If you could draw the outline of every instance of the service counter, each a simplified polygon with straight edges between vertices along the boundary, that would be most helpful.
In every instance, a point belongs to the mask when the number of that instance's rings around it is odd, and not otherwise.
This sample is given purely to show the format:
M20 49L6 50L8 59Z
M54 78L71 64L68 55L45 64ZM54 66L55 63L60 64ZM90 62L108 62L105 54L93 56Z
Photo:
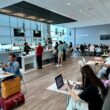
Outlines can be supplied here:
M20 58L18 60L21 66L21 70L23 73L27 73L37 69L37 67L36 56L35 51L31 51L28 55L24 56L20 56ZM52 64L53 60L53 50L51 49L49 50L44 50L42 58L43 66L43 67L48 65Z
M28 55L23 56L22 53L22 51L14 51L13 54L14 52L17 56L17 61L19 62L21 71L22 73L26 73L36 70L37 68L36 56L35 51L31 51ZM52 64L53 64L53 60L54 56L53 53L53 49L48 49L50 50L44 50L42 58L42 63L43 67L48 66ZM9 61L8 57L10 52L2 52L4 53L0 53L0 64L2 62L6 64L7 64L8 60ZM66 55L68 59L70 57L69 50L67 50Z

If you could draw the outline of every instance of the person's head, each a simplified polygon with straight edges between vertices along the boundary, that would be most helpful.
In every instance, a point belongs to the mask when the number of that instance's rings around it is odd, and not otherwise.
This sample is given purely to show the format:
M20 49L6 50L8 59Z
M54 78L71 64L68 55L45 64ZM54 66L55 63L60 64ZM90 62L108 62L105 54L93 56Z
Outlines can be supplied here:
M28 43L26 42L25 41L24 46L28 46Z
M70 45L72 45L72 42L70 42Z
M98 79L94 72L92 68L88 65L86 65L82 67L81 70L82 76L83 88L84 90L87 86L88 88L88 85L93 84L101 89L101 91L104 97L106 94L106 90L103 84L99 78Z
M63 44L63 42L61 41L59 41L59 44Z
M10 54L9 55L9 60L12 61L16 60L16 55L12 53Z
M56 42L56 45L58 45L58 42Z
M41 46L41 43L39 41L38 46Z

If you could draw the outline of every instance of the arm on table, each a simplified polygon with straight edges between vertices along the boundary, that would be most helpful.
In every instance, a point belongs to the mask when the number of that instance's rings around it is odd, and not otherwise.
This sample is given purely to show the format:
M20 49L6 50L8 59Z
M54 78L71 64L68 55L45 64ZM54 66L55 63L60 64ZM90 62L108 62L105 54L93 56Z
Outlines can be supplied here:
M72 91L68 84L65 84L68 90L68 91L75 101L81 100L79 96L77 94L76 95L74 91Z

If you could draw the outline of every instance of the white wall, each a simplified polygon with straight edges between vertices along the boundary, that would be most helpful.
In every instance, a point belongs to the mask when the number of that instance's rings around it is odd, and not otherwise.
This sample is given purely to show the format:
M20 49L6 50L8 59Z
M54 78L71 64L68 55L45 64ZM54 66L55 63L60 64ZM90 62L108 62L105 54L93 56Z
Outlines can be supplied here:
M106 24L108 25L93 26L88 27L78 28L76 30L76 44L80 44L85 43L90 44L88 43L95 44L101 44L99 43L110 45L110 40L100 40L100 35L103 35L110 34L110 24Z

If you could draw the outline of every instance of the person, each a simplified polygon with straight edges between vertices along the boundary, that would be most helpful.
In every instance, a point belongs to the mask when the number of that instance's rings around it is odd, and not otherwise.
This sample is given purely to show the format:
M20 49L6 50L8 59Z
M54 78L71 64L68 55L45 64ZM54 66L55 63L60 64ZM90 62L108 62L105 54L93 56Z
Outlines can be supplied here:
M31 48L26 41L24 44L24 52L26 52L26 55L30 53L28 52L32 49Z
M95 46L94 45L90 45L89 50L91 54L95 55Z
M63 56L63 42L61 41L59 41L58 52L58 64L55 66L62 66Z
M71 55L72 55L73 49L72 41L71 43L70 41L69 50Z
M4 64L2 65L3 71L7 72L12 73L16 76L20 76L18 77L22 78L22 73L21 75L19 63L16 61L16 55L12 53L9 55L9 63L8 64Z
M110 110L110 88L107 95L107 96L104 102L102 110Z
M63 61L67 60L66 59L66 51L68 46L66 42L64 40L63 45Z
M102 59L103 62L106 62L101 65L103 66L102 69L100 69L97 76L99 77L97 78L102 78L100 77L104 76L108 77L109 74L107 69L110 68L110 51L109 53L109 57L106 58L105 61Z
M80 47L81 55L83 55L85 51L85 49L84 45L81 44Z
M36 55L37 59L36 57L37 61L38 69L42 69L42 60L43 48L41 45L41 43L38 43L38 47L36 49Z
M74 91L73 92L68 84L66 86L71 95L75 101L82 100L86 101L87 103L88 101L88 109L91 110L102 110L103 101L106 96L107 92L107 91L100 79L95 76L97 75L95 75L93 70L92 69L89 65L86 65L81 68L82 78L82 85L83 91L78 95L75 94Z
M98 45L95 49L96 50L96 54L98 57L101 53L101 49Z
M55 65L57 62L58 64L58 42L56 42L56 44L53 50L54 60Z

